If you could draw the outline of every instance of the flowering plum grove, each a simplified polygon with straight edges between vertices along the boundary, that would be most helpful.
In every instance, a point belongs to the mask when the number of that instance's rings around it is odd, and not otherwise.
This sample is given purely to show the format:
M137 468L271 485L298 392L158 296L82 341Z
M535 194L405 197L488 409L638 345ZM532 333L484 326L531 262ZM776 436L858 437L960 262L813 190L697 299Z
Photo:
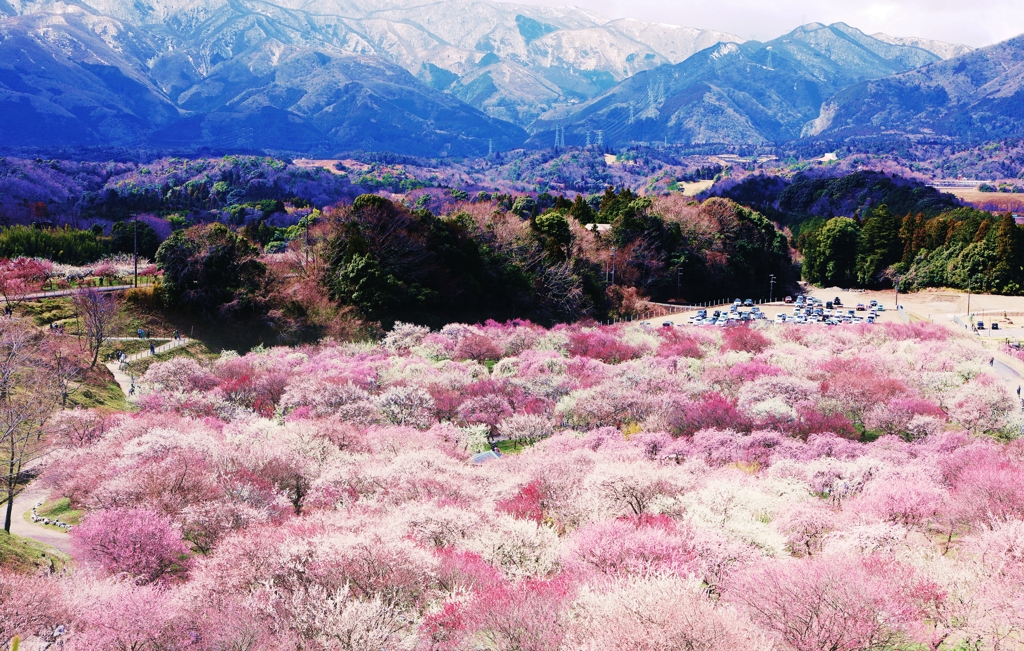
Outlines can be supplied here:
M52 448L41 482L87 514L72 532L75 566L70 574L38 577L0 573L0 642L18 633L73 649L219 649L568 651L1014 649L1024 635L1024 457L1008 388L987 372L989 355L970 339L933 325L698 331L574 325L549 329L517 323L446 326L438 332L401 323L378 344L331 344L223 355L209 365L183 357L152 366L142 379L137 411L112 415L80 410L59 412L47 425ZM510 453L478 464L471 457L497 441Z

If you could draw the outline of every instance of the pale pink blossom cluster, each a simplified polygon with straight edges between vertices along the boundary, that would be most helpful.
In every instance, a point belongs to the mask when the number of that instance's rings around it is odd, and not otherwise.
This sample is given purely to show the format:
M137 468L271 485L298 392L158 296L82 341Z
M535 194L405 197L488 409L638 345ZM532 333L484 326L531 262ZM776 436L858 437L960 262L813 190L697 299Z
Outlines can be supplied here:
M408 326L379 346L347 344L226 355L210 365L180 360L152 366L138 412L113 415L79 411L62 414L49 424L56 446L41 480L88 513L73 533L76 567L69 575L40 578L0 573L0 643L17 633L77 649L352 649L580 651L957 649L1011 649L1024 633L1024 443L1009 439L1003 421L1011 406L1008 389L986 373L988 357L975 343L935 326L758 330L728 334L569 326L547 330L528 324L484 324L429 332ZM473 453L505 438L519 446L482 464Z

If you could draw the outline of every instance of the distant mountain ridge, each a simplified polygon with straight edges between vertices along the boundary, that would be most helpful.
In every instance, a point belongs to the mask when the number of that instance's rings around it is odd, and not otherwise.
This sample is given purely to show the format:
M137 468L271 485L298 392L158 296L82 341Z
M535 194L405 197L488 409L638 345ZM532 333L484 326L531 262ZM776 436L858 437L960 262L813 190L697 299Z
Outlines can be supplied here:
M252 0L154 0L146 3L105 0L32 0L28 2L14 0L13 14L60 13L76 8L110 17L160 38L169 50L185 54L201 74L234 54L240 38L250 47L254 38L271 38L285 45L379 57L402 67L437 90L447 90L490 115L525 126L546 110L589 98L637 72L668 63L676 63L709 45L742 40L732 34L630 20L610 21L584 10L548 8L491 2L487 0L450 0L407 6L361 0L318 2L303 0L278 0L277 4Z
M581 9L536 7L479 0L448 0L416 5L388 0L209 0L0 0L0 75L0 144L10 147L67 145L258 151L325 157L358 149L392 151L423 156L477 156L522 146L581 145L591 142L617 147L639 142L764 144L824 133L836 127L846 88L934 64L963 47L919 39L868 35L844 24L808 25L767 43L747 42L726 33L624 19L610 20Z
M556 128L566 129L566 143L579 144L590 134L601 131L603 141L617 146L629 142L701 143L745 143L762 144L799 138L805 124L817 117L824 101L844 88L862 81L884 77L938 61L940 57L924 49L881 41L843 23L826 26L814 22L768 42L729 43L713 46L673 66L664 66L635 75L570 114L536 122L532 142L540 143L550 139Z
M1024 35L1010 40L891 77L857 84L839 92L823 106L820 117L806 129L806 135L840 137L895 135L920 136L942 136L972 140L1024 136Z
M964 45L947 43L934 40L916 37L901 37L891 36L880 32L870 35L874 38L892 44L920 48L930 52L942 59L948 59L963 55L971 52L974 48Z

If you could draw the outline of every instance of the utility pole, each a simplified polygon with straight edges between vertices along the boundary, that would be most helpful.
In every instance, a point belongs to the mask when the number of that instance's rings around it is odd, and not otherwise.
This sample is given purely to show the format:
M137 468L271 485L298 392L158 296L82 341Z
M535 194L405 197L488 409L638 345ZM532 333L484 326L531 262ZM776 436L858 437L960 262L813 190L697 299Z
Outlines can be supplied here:
M615 283L615 268L616 254L617 250L616 247L612 247L612 253L611 276L611 284L614 285Z
M138 216L137 213L134 217L133 230L133 247L134 269L134 282L133 286L137 288L138 286L138 266L137 233Z
M770 274L770 290L769 303L771 303L773 299L773 287L776 281L775 278L776 278L774 274Z
M972 280L973 279L969 278L968 283L968 295L967 312L969 324L973 329L973 323L971 323L972 319L970 307L971 297Z
M305 228L305 263L308 271L309 257L309 227L313 212L315 208L311 206L311 210L310 214L306 216L305 221L306 221Z
M677 293L677 297L676 295L677 301L680 297L681 273L682 269L678 264L676 267L676 277Z

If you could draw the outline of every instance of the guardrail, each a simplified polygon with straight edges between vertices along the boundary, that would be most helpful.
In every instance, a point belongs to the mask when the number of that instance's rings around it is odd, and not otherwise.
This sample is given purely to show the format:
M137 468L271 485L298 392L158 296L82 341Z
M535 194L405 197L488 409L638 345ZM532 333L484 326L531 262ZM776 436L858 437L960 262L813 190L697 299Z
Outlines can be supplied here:
M897 313L906 324L910 324L910 317L906 313L903 306L897 306Z

